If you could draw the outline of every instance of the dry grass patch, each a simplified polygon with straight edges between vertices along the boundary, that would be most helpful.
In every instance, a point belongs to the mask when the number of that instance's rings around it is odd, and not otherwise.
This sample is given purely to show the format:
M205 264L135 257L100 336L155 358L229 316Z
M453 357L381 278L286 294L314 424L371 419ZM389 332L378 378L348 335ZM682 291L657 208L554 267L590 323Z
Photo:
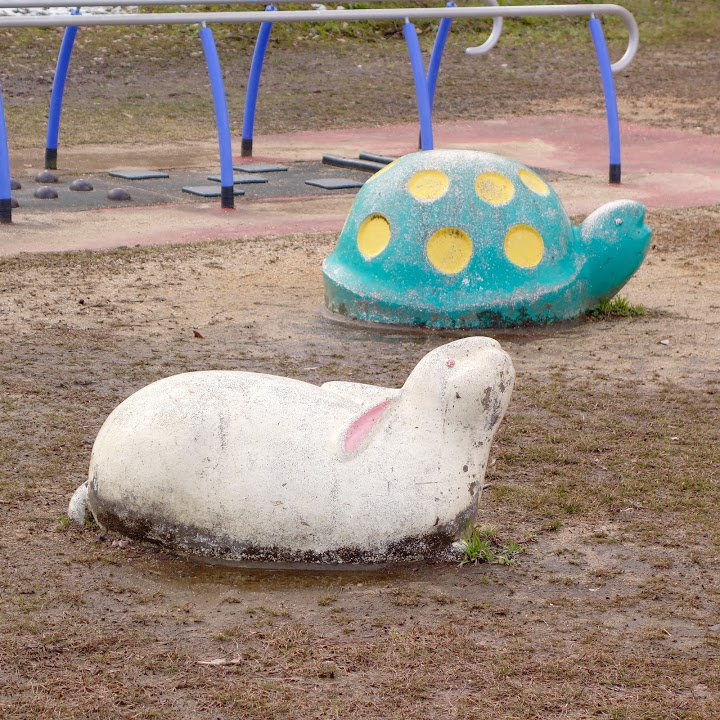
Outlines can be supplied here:
M71 492L85 477L91 444L106 415L131 392L166 374L210 367L244 369L289 375L314 382L342 378L397 387L428 350L448 339L441 334L381 333L329 323L318 312L322 290L317 268L334 238L313 236L109 252L26 256L0 260L0 364L0 561L0 712L13 720L63 718L414 718L595 718L713 720L720 715L720 685L711 670L718 661L720 574L717 552L718 463L717 342L707 342L701 355L683 356L678 332L717 339L716 325L686 292L688 271L707 284L719 270L713 256L696 246L697 230L715 217L713 209L656 214L660 245L637 284L628 286L632 302L661 306L641 293L658 284L677 301L671 311L501 335L519 371L511 408L496 441L478 521L501 547L520 540L527 550L510 564L426 565L348 572L256 570L200 564L151 546L115 542L95 528L77 529L62 521ZM672 336L670 349L657 341Z

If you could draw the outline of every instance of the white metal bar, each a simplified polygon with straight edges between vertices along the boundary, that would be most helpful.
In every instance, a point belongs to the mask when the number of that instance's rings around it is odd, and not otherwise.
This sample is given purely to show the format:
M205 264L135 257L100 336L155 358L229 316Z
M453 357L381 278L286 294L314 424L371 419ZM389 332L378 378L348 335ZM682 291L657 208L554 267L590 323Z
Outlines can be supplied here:
M639 39L637 24L632 14L623 7L613 4L589 4L585 5L555 5L498 7L358 9L354 10L318 10L276 11L273 16L273 23L341 21L349 22L374 20L379 21L399 21L444 18L456 19L501 17L505 18L579 16L585 17L615 16L623 20L628 30L629 38L628 46L622 58L612 66L613 72L618 72L629 65L637 50ZM264 11L235 12L113 14L109 15L60 15L44 16L32 15L0 17L0 27L9 28L17 27L34 28L81 26L177 25L206 23L221 24L262 23L268 19ZM466 52L476 55L478 48L468 48Z
M87 0L77 7L84 8L109 7L150 7L175 6L179 4L183 6L202 5L266 5L272 3L276 5L287 3L302 4L314 4L318 0L196 0L192 2L179 2L179 0ZM27 10L41 10L53 8L69 8L68 0L0 0L0 9ZM490 51L497 43L501 35L503 26L503 18L495 16L491 34L487 40L470 54L484 54ZM498 6L498 0L483 0L486 5ZM370 0L374 3L389 2L393 0ZM415 0L421 2L424 0Z
M189 2L185 0L90 0L80 3L74 3L70 0L0 0L0 9L34 9L78 7L82 8L101 7L135 7L168 6L217 5L259 5L292 3L297 4L314 4L319 0L193 0ZM388 2L393 0L369 0L374 3Z
M495 47L502 33L504 19L496 15L493 20L493 25L491 34L487 40L482 45L466 49L466 53L472 55L479 55L486 54ZM485 0L485 4L497 7L499 4L498 0Z

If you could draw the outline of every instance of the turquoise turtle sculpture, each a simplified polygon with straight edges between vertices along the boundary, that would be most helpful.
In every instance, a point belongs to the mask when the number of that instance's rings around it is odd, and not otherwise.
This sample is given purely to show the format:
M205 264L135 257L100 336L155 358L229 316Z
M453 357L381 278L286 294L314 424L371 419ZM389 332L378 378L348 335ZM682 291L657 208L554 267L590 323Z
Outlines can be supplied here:
M364 321L439 328L483 328L541 324L574 318L616 294L641 265L650 244L651 232L644 222L645 207L634 201L613 201L594 212L578 227L573 227L556 193L537 173L515 161L489 153L459 150L438 150L414 153L398 159L372 176L358 193L334 251L323 263L326 305L331 311Z

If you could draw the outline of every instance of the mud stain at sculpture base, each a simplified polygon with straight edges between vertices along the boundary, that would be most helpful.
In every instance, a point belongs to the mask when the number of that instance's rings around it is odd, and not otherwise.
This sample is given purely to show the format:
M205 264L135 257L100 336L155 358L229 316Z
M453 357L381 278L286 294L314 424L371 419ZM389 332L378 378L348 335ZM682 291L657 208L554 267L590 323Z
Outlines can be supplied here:
M458 558L452 546L475 513L474 505L461 513L452 522L437 526L432 532L388 541L385 545L374 547L347 546L320 551L296 549L279 546L262 546L228 537L219 529L211 533L207 529L171 524L162 519L135 515L106 502L100 503L96 502L93 514L97 523L107 531L115 532L136 540L147 541L172 549L195 554L203 557L241 562L309 564L329 564L374 565L378 563L452 561Z

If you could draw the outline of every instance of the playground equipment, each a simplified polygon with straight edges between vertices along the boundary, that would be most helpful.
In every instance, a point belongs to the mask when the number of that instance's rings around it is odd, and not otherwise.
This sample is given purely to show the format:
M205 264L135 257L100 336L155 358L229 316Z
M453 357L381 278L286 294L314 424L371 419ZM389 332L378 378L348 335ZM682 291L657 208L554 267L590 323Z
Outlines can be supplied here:
M502 18L544 16L589 16L604 87L610 140L610 182L620 182L620 151L617 112L612 74L626 67L633 58L638 46L638 29L632 14L624 8L611 4L589 4L585 5L545 5L541 6L412 8L356 10L271 11L273 23L284 22L366 21L370 20L401 21L412 65L421 131L421 148L427 150L433 147L431 111L443 41L440 45L426 77L416 33L411 20L422 19ZM201 25L201 35L215 107L222 178L222 207L233 208L231 145L227 109L219 62L212 33L206 23L266 23L268 12L250 12L184 13L87 16L71 13L65 15L0 17L0 27L63 27L76 30L79 26L132 25ZM611 66L598 17L611 14L621 18L627 27L629 36L628 47L620 60ZM49 123L46 159L50 165L57 160L57 133L64 81L63 77L58 80L57 100L51 106L54 119ZM9 175L9 161L6 148L0 155L0 176L5 175L5 180L0 180L0 221L11 222L10 209L5 207L11 196L6 188ZM66 75L74 34L70 34L58 62L60 77ZM57 4L58 0L17 0L9 6L39 7ZM492 37L483 45L465 50L471 54L483 53L497 38ZM92 0L91 5L124 4L129 0ZM4 121L0 125L0 145L8 146ZM145 0L144 5L167 4L167 0ZM446 23L441 37L450 26Z
M103 425L94 443L87 482L77 489L69 505L68 516L82 525L89 512L102 527L140 539L150 540L197 553L241 560L320 562L376 562L443 557L476 512L493 437L509 403L514 379L513 363L495 340L472 336L442 346L425 355L399 390L347 382L330 382L321 387L289 378L235 371L196 372L169 377L139 390L115 409Z
M432 149L432 140L431 117L437 80L443 53L452 24L452 18L443 18L440 22L431 54L426 75L424 68L415 26L411 23L404 23L403 31L410 57L416 88L425 83L427 87L427 93L418 94L417 98L421 127L421 138L424 130L425 145L424 149ZM263 64L273 22L269 20L261 24L250 69L243 120L241 146L241 156L252 157L255 113ZM503 17L494 17L491 35L482 45L475 48L468 48L476 55L484 54L495 46L501 35L503 24ZM484 0L486 5L498 6L498 0ZM270 5L265 9L271 12L276 10L275 5ZM445 7L457 7L454 2L448 2Z
M649 248L651 232L644 224L644 207L633 201L612 202L591 214L580 227L573 228L555 192L534 172L521 164L493 154L463 150L418 152L401 158L370 178L359 192L333 253L323 264L326 304L330 310L359 320L400 325L466 329L537 324L573 318L613 296L637 270Z
M2 97L1 87L0 89L0 223L6 224L11 222L12 214L12 200L11 191L12 185L10 173L9 152L7 140L7 135Z
M45 157L45 167L54 170L57 166L57 154L59 127L65 84L78 27L66 27L58 56L51 97L48 120ZM241 152L242 157L252 157L252 151L255 117L262 70L273 22L269 21L260 24L248 78L242 127ZM440 22L429 64L426 80L431 111L443 52L452 23L452 19L444 18ZM83 4L83 8L112 7L138 7L165 6L175 4L175 0L90 0ZM474 54L486 53L495 46L502 32L503 21L502 17L494 17L492 33L487 41L478 47L469 49ZM39 8L65 8L64 0L19 0L11 7L26 9ZM411 35L407 41L414 72L424 72L416 35ZM210 0L202 5L224 4L262 4L257 0ZM309 3L313 0L277 0L276 6L290 1L298 4ZM419 98L418 102L423 104L423 117L426 127L428 123L424 98ZM486 5L497 6L499 0L482 0ZM266 12L276 11L275 5L267 5ZM75 8L71 14L80 14L80 8ZM446 7L456 7L455 3L449 1ZM0 2L0 8L11 5ZM385 0L373 0L376 4ZM432 141L426 140L426 145Z

